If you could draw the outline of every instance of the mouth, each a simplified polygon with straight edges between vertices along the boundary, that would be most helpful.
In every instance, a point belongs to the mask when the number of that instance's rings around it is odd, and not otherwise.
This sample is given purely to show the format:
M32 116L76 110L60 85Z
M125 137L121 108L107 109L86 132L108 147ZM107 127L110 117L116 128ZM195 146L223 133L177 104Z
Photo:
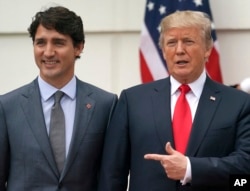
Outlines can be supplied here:
M53 65L59 62L56 60L42 60L42 64L43 63L47 65Z
M184 60L180 60L175 63L178 65L185 65L189 62L185 60Z

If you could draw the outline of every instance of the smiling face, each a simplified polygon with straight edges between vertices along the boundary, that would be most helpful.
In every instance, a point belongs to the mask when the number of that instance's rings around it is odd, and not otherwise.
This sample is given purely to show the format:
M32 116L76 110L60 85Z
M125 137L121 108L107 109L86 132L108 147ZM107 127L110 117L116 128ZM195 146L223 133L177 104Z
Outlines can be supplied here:
M75 62L76 57L79 56L82 51L83 47L83 43L74 46L72 40L70 36L59 33L53 29L47 29L41 25L39 25L36 32L33 47L34 45L34 55L36 63L40 71L40 75L43 80L55 87L60 88L67 84L72 78L74 74L74 70Z
M166 31L163 35L163 41L162 48L163 56L166 61L169 74L171 75L178 81L185 84L190 83L196 80L200 76L204 69L207 60L211 52L211 48L207 46L205 39L202 35L200 29L196 27L175 27Z

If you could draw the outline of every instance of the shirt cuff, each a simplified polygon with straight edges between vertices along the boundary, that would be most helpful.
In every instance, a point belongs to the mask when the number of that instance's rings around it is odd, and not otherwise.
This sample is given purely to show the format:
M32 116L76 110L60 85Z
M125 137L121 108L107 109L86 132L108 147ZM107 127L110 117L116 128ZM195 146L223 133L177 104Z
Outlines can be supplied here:
M184 179L183 178L180 182L183 184L181 185L186 185L186 184L191 182L192 179L191 174L191 165L190 161L188 157L186 157L187 161L187 166L185 174Z

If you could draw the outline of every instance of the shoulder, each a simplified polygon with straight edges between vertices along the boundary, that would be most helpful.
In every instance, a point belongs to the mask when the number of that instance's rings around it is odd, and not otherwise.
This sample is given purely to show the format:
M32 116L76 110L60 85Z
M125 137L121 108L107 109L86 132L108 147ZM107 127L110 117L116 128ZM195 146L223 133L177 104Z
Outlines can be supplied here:
M116 94L113 93L96 86L92 84L86 82L80 81L82 80L77 79L77 88L79 91L83 91L90 95L96 96L99 97L107 97L111 98L116 97Z
M206 86L212 89L221 93L226 96L226 95L231 96L240 96L240 97L242 96L248 98L250 98L250 94L247 93L238 89L234 88L234 87L219 83L216 82L211 80L212 79L208 79L205 84L205 86L208 85Z
M139 84L128 88L123 90L122 92L130 93L134 93L143 94L147 92L155 92L160 91L160 90L165 88L170 87L170 85L169 78L165 78L163 79L162 79L147 83L143 84Z
M3 101L13 101L17 100L17 99L20 95L24 95L24 96L28 95L31 91L33 91L37 88L39 87L36 84L36 80L35 80L30 83L22 86L16 89L10 91L0 96L0 100Z
M250 94L249 94L245 92L229 86L215 82L210 79L208 79L205 84L205 87L203 88L210 91L205 91L210 93L214 93L214 95L218 95L223 99L221 99L223 103L227 103L233 106L237 106L244 107L244 104L246 107L250 107Z

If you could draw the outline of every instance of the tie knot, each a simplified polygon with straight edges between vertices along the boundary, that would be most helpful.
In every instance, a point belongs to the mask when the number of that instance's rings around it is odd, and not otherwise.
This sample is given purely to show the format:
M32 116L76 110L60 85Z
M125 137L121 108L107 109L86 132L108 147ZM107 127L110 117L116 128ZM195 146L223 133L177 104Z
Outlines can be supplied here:
M54 97L55 103L59 103L64 94L62 91L57 91L56 93L55 91Z
M182 84L179 88L179 90L182 91L180 92L185 94L188 93L190 91L190 87L188 85L184 84Z

